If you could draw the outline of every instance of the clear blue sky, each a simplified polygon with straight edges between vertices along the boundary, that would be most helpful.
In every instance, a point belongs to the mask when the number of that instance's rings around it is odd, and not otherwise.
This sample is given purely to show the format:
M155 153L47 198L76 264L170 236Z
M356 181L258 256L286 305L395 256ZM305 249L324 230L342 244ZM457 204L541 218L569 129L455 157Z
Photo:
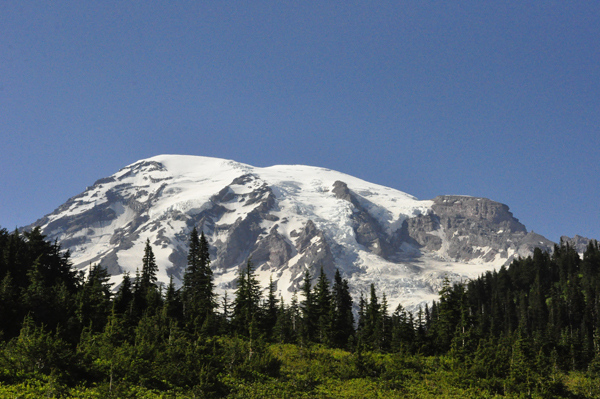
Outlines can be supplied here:
M445 193L481 196L505 203L528 228L556 241L562 234L600 238L600 2L596 1L408 1L299 1L176 1L0 1L0 226L10 229L33 222L101 178L136 160L164 153L215 156L264 167L276 164L306 164L331 168L426 199Z

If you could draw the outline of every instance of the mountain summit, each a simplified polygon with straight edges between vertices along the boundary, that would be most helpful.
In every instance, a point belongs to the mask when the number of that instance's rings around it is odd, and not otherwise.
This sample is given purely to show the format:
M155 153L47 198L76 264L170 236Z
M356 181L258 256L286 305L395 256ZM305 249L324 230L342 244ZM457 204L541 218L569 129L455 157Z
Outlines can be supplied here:
M552 242L526 229L512 214L507 206L487 199L464 196L440 196L430 200L420 200L403 192L324 168L296 165L260 168L228 160L195 156L161 155L134 163L99 181L29 227L40 226L49 239L59 241L64 249L70 249L75 267L86 268L92 263L99 263L113 275L113 282L119 283L125 271L133 275L140 266L146 239L150 239L160 270L157 278L166 284L171 276L180 283L186 266L189 235L194 226L204 233L210 245L213 272L218 293L234 289L239 267L251 259L264 288L272 276L278 290L287 302L299 288L305 269L316 276L322 266L331 278L337 267L349 282L355 298L373 282L379 292L385 292L392 309L400 302L409 307L435 298L444 276L456 280L471 278L507 263L515 256L527 256L537 247L552 249Z

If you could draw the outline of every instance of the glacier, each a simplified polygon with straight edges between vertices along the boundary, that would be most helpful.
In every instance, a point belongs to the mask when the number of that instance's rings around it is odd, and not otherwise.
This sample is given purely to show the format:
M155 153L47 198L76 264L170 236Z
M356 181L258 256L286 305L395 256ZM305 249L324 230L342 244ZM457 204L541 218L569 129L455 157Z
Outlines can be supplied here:
M321 266L331 278L337 267L349 282L355 303L361 292L368 293L369 284L375 284L378 293L385 293L391 309L400 303L410 309L435 299L444 279L464 281L507 264L516 256L528 256L536 246L550 251L552 242L526 229L509 211L507 206L487 199L464 196L440 196L430 200L421 200L399 190L371 183L343 173L323 168L300 165L280 165L262 168L219 158L179 155L158 155L126 166L111 176L101 179L51 213L27 227L40 226L49 239L59 241L64 249L70 250L74 267L85 270L93 263L99 263L112 274L111 282L118 286L124 273L134 275L140 266L146 239L151 241L159 268L158 281L167 284L170 278L180 285L185 270L189 233L194 226L203 231L211 247L212 267L218 294L232 293L239 268L251 258L255 265L257 277L265 289L272 276L278 292L288 304L298 287L306 269L316 276Z

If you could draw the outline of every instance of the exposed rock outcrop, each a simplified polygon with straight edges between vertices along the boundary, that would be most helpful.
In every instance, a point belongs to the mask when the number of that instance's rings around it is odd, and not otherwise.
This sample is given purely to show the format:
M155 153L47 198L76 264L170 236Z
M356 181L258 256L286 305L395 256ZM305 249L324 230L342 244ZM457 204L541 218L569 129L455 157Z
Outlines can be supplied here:
M234 289L238 270L251 258L264 288L272 275L280 293L288 300L299 289L306 269L316 278L321 267L331 279L338 268L350 280L354 296L374 282L379 292L386 291L391 308L400 302L416 304L434 295L444 277L463 279L509 262L514 256L527 256L537 247L551 251L553 243L538 234L529 231L514 217L507 206L487 199L461 196L439 196L430 201L420 201L410 195L329 170L303 166L256 168L231 161L200 157L160 156L129 165L110 177L99 179L90 187L35 223L52 240L56 239L72 252L74 266L81 268L97 262L112 274L133 273L140 265L145 239L150 238L160 267L158 279L166 284L171 276L179 284L186 269L189 233L195 227L204 232L210 245L211 265L219 290ZM578 249L588 242L576 236L572 242Z
M433 201L431 213L413 218L408 220L408 227L409 235L425 249L438 252L442 257L455 261L471 261L478 259L484 262L491 262L495 260L502 260L509 263L515 255L526 256L531 253L535 247L540 247L545 250L551 250L553 243L545 238L534 233L527 233L526 227L517 220L509 210L508 206L488 199L462 196L438 196Z
M371 252L382 257L387 258L395 252L389 245L389 240L378 221L364 209L359 200L352 193L349 189L346 183L339 181L335 181L332 192L339 198L350 202L355 207L351 217L354 221L353 228L356 235L356 239L358 243L364 246Z
M591 240L592 241L596 241L591 239L577 235L572 238L565 236L561 236L560 241L573 247L580 254L584 254Z

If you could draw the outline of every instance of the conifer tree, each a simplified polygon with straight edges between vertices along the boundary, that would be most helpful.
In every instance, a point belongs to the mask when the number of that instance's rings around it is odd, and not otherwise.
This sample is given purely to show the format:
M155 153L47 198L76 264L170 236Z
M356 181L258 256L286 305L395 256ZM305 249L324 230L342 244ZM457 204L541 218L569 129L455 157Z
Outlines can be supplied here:
M92 326L92 331L102 331L107 321L111 308L111 298L112 296L110 280L110 276L107 270L96 264L90 265L90 267L87 278L80 291L78 297L78 304L77 315L81 324L85 327Z
M4 332L3 337L8 338L15 336L19 333L19 311L18 306L20 306L17 287L16 289L10 272L7 272L0 283L0 320L2 321L1 332ZM2 254L0 251L0 259Z
M590 240L584 253L582 263L582 270L586 276L596 278L600 272L600 244L595 240Z
M415 320L415 350L419 350L424 349L427 343L427 321L429 317L429 311L427 303L424 310L421 306L419 306ZM423 352L427 353L427 350Z
M366 323L367 323L366 318L366 312L367 304L362 291L361 291L359 299L358 310L358 316L357 329L356 333L361 340L364 338Z
M530 345L528 340L522 335L521 330L518 330L512 349L512 355L510 361L510 368L508 380L510 390L517 392L527 392L528 395L531 395L531 391L536 382L534 363Z
M220 316L219 330L220 334L225 335L230 334L231 330L230 326L231 320L231 304L227 292L225 292L223 296L222 301L221 308L222 306L222 312Z
M330 344L331 328L331 316L332 298L329 286L329 281L321 266L319 277L313 291L314 305L314 314L316 331L314 336L317 342Z
M190 235L190 246L188 254L188 266L184 275L183 291L184 301L184 310L185 316L189 323L197 329L202 327L205 323L212 324L215 316L215 310L217 306L214 290L213 275L210 265L209 245L203 233L199 236L195 226Z
M144 250L144 256L142 260L142 270L140 280L140 289L145 292L152 287L156 287L158 267L156 263L155 257L148 237Z
M297 293L298 292L294 291L290 305L287 311L289 319L290 325L290 336L289 338L291 343L296 343L300 338L301 333L302 319L300 306L298 300Z
M542 277L538 272L529 291L529 308L528 313L532 316L530 317L531 329L532 331L541 333L546 329L547 325L548 314L545 295L545 291L542 285Z
M28 272L28 277L30 281L22 296L22 301L26 310L37 324L44 324L47 326L51 324L52 306L51 308L52 298L51 292L44 279L42 269L41 258L38 258L33 264L32 268Z
M171 274L170 280L165 293L164 304L163 308L165 317L174 321L180 322L183 318L183 305L181 300L180 293L175 287L173 280L173 276Z
M0 280L4 278L9 271L6 262L5 256L5 252L10 236L6 228L0 228Z
M301 288L304 299L301 303L300 307L302 314L300 336L302 343L306 344L313 341L315 325L315 306L313 294L311 288L311 276L308 270L306 270L304 276Z
M245 268L241 268L239 273L233 308L232 323L236 332L243 336L249 337L257 333L259 318L261 294L260 286L254 274L253 264L249 258Z
M23 289L27 287L29 283L28 272L32 263L35 259L30 255L24 239L21 235L17 228L13 233L9 235L5 248L4 255L5 273L4 271L3 278L6 273L10 273L14 286Z
M131 316L132 309L131 307L133 299L133 295L131 279L127 271L123 276L121 285L119 287L113 301L113 308L116 313L119 314Z
M380 335L379 344L380 350L385 351L389 351L391 347L392 333L392 321L390 316L388 312L388 305L387 298L385 292L382 295L382 301L380 311Z
M461 290L461 286L457 285L453 288L450 283L449 279L445 276L442 287L439 293L440 297L439 304L434 304L436 312L434 317L432 309L433 329L433 334L436 345L436 349L442 353L446 352L449 348L455 333L457 323L460 319L460 302L459 300L460 294L456 291Z
M287 343L292 342L293 331L292 328L292 324L289 310L284 306L284 302L282 297L280 297L279 302L279 307L277 313L277 319L275 325L273 329L273 334L272 341L278 343Z
M343 281L340 272L336 269L332 291L333 296L332 313L332 345L341 348L347 348L349 338L354 335L354 318L352 310L353 302L349 291L348 282L345 278Z
M147 289L145 290L143 285L139 269L136 269L136 274L132 286L132 301L130 307L130 320L132 325L137 323L147 308Z
M381 326L382 328L381 319L381 306L378 301L374 284L370 284L370 298L365 310L365 317L364 330L362 335L363 341L367 347L376 350L381 350L382 333Z
M154 314L158 313L162 305L162 295L157 284L158 279L156 275L158 272L158 267L154 253L150 244L150 240L148 237L144 251L144 256L142 259L142 273L141 273L135 294L140 304L140 316L145 313Z
M278 319L278 314L279 310L278 305L278 300L275 294L275 286L273 282L272 275L269 281L268 293L266 301L264 308L264 314L262 318L263 330L265 332L267 340L271 340L273 337L273 331L276 323Z
M399 352L408 353L413 347L416 333L412 314L406 311L401 304L399 304L393 314L391 324L392 324L391 347L394 352Z

